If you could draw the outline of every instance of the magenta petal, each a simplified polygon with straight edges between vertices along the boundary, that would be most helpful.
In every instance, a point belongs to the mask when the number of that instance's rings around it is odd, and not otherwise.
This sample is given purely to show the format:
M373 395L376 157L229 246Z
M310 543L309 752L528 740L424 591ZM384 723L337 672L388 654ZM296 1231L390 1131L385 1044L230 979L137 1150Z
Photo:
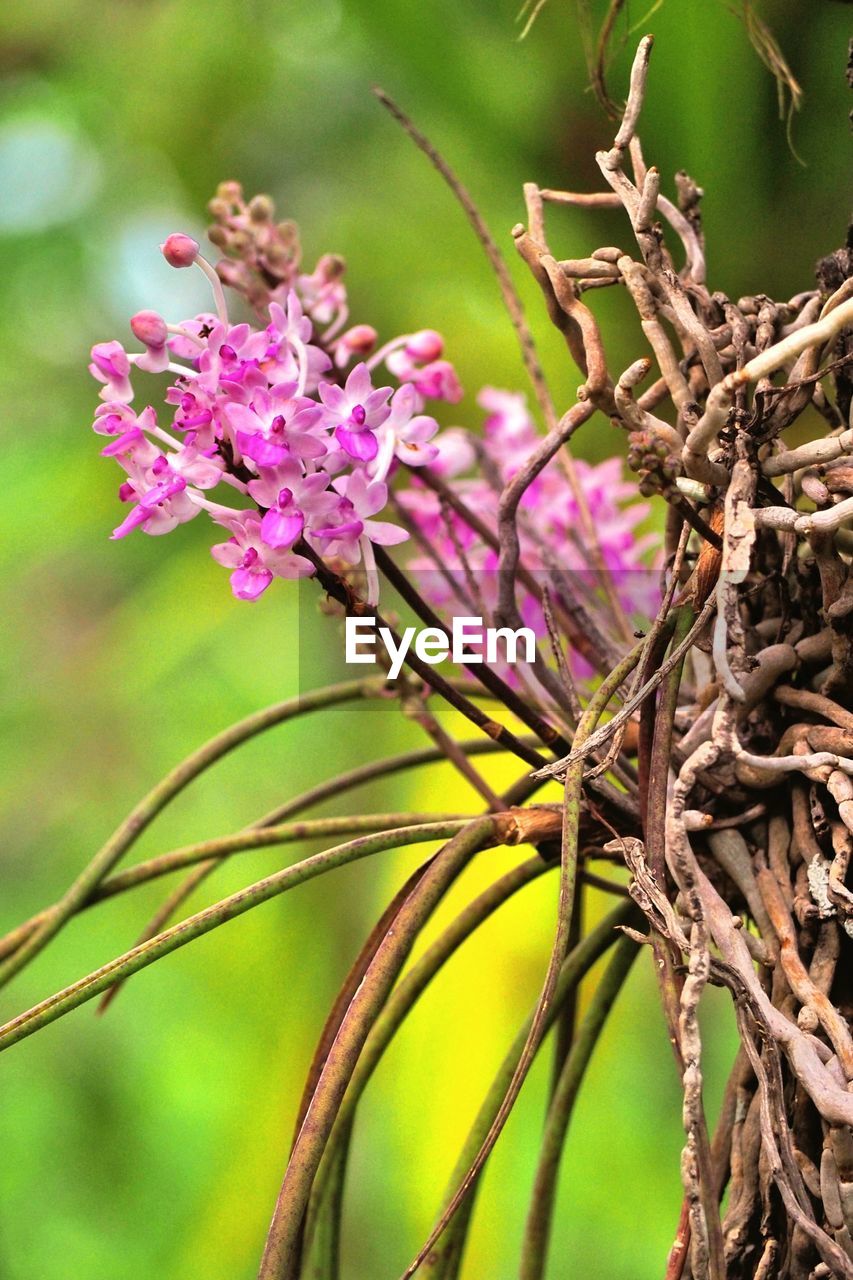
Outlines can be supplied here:
M219 564L232 569L240 565L243 553L236 539L232 537L226 542L211 546L211 555Z
M245 405L234 402L225 404L224 413L231 428L236 432L243 432L254 434L258 431L261 425L258 415ZM182 409L188 412L199 407L196 401L192 406L182 405Z
M242 568L238 568L230 576L232 591L236 598L249 601L253 601L259 598L274 579L272 573L267 570L257 570Z
M318 538L341 539L357 539L363 531L364 527L362 520L353 520L339 525L313 530L313 535Z
M289 450L283 445L271 442L261 435L246 432L238 431L236 438L238 447L243 455L251 459L259 466L269 467L278 465L286 460L291 456Z
M370 373L365 363L361 361L351 372L346 383L346 394L353 400L359 401L371 393L371 382Z
M331 412L343 414L348 411L348 400L343 390L334 384L321 382L317 388L321 399L326 408Z
M186 489L186 481L181 477L177 476L154 486L140 497L140 506L149 513L155 508L176 494L182 492Z
M369 520L365 526L365 531L371 542L380 545L387 546L396 545L407 540L409 536L405 529L388 522Z
M141 429L137 427L133 427L114 438L101 451L101 456L106 457L117 456L129 450L130 446L140 442L145 438Z
M343 426L338 426L335 431L335 437L343 449L352 457L360 461L367 462L372 461L378 453L378 443L374 434L370 431L353 431Z
M403 442L399 448L398 455L409 466L415 467L429 465L439 454L438 446L428 443L423 444L419 443Z
M111 535L112 540L117 540L126 536L130 533L137 527L143 524L150 516L152 513L137 505L128 515L122 523L115 529Z
M295 431L309 431L319 423L323 417L323 409L319 406L311 406L300 410L291 418L290 423L291 429Z
M261 522L261 537L268 546L278 549L289 549L300 536L304 527L304 516L299 512L285 514L275 509L266 512Z
M435 419L426 415L419 415L412 418L405 429L405 440L412 444L422 444L432 439L439 430L439 425Z

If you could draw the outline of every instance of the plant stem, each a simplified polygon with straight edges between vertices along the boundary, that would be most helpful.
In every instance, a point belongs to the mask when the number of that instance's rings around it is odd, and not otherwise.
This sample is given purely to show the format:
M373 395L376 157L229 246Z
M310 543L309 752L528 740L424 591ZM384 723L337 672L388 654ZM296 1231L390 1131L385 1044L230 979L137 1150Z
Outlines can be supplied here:
M276 725L305 713L380 694L388 683L381 676L345 682L275 704L238 722L214 737L190 755L168 774L138 803L50 911L26 942L0 963L0 988L33 959L60 930L156 816L192 781L213 764L242 743Z
M463 910L411 969L394 990L369 1035L341 1107L313 1188L312 1199L318 1206L323 1204L334 1181L339 1153L348 1143L357 1105L381 1058L417 1001L442 967L469 936L506 901L520 889L552 868L538 856L519 864L492 884Z
M10 1047L98 995L117 980L130 976L188 943L284 892L332 869L380 851L433 840L447 839L470 827L470 821L433 823L361 837L312 856L259 881L188 918L145 943L132 949L13 1019L0 1028L0 1051Z
M638 943L632 938L623 935L616 944L612 958L597 988L560 1074L548 1113L527 1221L519 1280L543 1280L561 1157L574 1105L589 1062L609 1013L639 951Z
M468 821L470 816L454 813L401 813L356 815L349 817L321 818L260 828L251 828L239 833L184 846L140 863L102 881L80 905L78 911L91 907L124 892L191 865L208 861L219 863L232 854L313 839L383 831L433 822ZM34 933L53 908L48 908L24 922L2 940L3 954L8 953Z
M403 1280L413 1275L423 1263L445 1228L467 1196L499 1136L531 1066L548 1025L548 1014L553 1001L560 969L566 954L575 890L583 782L584 763L582 755L569 764L566 775L561 847L560 884L556 931L546 976L526 1042L501 1105L477 1155L441 1215L437 1224L416 1257L403 1274ZM576 731L574 749L581 745L592 732L611 699L639 662L643 651L642 644L637 644L604 680L589 701Z
M578 945L566 958L560 970L551 1005L545 1016L545 1032L550 1029L565 1001L596 962L618 940L615 930L624 925L637 925L643 917L634 903L625 901L612 910ZM449 1181L450 1190L457 1187L476 1157L493 1125L522 1055L533 1025L537 1005L520 1028L502 1063L482 1104L457 1160ZM473 1193L436 1240L433 1251L423 1264L422 1274L433 1280L456 1280L473 1205Z

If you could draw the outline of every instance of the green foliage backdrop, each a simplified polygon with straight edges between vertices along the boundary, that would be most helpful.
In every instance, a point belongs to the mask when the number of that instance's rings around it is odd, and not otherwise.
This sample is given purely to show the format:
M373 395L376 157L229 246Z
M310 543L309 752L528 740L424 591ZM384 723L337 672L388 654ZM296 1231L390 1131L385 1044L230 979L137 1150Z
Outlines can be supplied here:
M588 91L574 7L551 0L526 43L515 41L515 0L291 0L263 5L251 0L7 0L0 22L0 395L3 433L2 560L2 925L10 925L57 894L143 790L183 754L221 726L298 688L295 594L282 585L253 607L235 602L193 525L167 539L106 540L115 519L114 479L87 428L97 394L84 369L92 342L129 335L125 318L144 305L174 314L205 299L201 282L168 270L156 246L170 230L202 231L205 200L226 176L270 193L301 224L308 258L332 248L347 256L353 313L388 336L427 324L443 331L469 394L453 413L466 425L477 421L474 392L484 382L521 387L520 365L488 271L445 189L369 95L375 81L397 97L464 176L503 245L522 212L521 182L592 189L595 151L612 131ZM361 938L415 856L404 851L340 873L246 917L136 978L102 1022L87 1009L16 1048L0 1062L0 1275L6 1280L238 1280L252 1276L284 1162L298 1091L326 1007ZM777 298L810 286L813 260L842 240L847 219L846 11L839 4L777 0L764 10L807 93L791 153L776 113L775 89L727 6L707 0L669 0L648 23L658 36L642 136L666 180L682 165L703 185L712 277L735 296L764 284ZM374 1081L353 1160L345 1274L351 1280L397 1275L424 1233L469 1121L506 1046L537 992L553 920L553 882L545 878L503 911L438 982ZM657 1278L678 1210L679 1095L647 960L638 965L586 1081L563 1171L552 1277ZM141 855L235 829L292 792L376 752L418 742L415 728L379 705L282 728L221 765L182 799L144 839ZM532 1080L488 1171L471 1245L468 1275L495 1280L511 1277L543 1113L544 1062ZM158 899L157 888L79 919L4 995L4 1013L13 1013L130 945ZM416 784L389 780L364 799L363 808L448 806L454 784L436 770ZM566 256L627 237L624 223L557 210ZM519 270L559 398L571 394L572 379ZM223 893L277 865L273 852L239 859L213 882ZM602 305L617 366L638 353L609 294ZM722 1012L710 1045L710 1106L732 1045ZM600 422L582 443L588 457L604 457L619 445ZM329 656L339 640L333 623L303 621Z

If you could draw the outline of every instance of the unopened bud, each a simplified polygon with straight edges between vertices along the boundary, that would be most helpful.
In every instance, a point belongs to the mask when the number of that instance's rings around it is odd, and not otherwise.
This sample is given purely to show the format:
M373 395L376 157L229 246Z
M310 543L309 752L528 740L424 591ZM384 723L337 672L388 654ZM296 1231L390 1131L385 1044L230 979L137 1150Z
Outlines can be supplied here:
M232 204L240 204L243 200L243 190L242 186L239 182L232 180L227 180L218 185L216 194L219 199L226 201Z
M252 199L249 205L249 213L252 220L256 222L271 222L274 216L275 208L273 201L268 195L259 194Z
M265 247L264 251L266 262L271 270L285 274L294 261L294 253L292 244L273 243Z
M192 266L195 262L199 253L199 244L191 237L182 233L174 233L168 237L164 243L160 245L160 249L169 265L176 268L184 268Z
M443 350L443 340L440 334L433 330L423 330L412 335L406 345L406 351L412 358L421 362L429 363L439 358Z
M314 275L327 282L340 279L344 274L346 267L345 261L339 254L325 254L318 260Z
M373 349L378 337L377 331L371 326L366 324L357 324L342 335L341 343L354 353L367 354Z
M146 346L159 348L165 345L168 336L168 332L165 320L158 313L148 310L142 310L130 319L130 327L135 337Z
M236 289L245 288L249 282L247 273L242 263L227 261L221 261L216 264L216 272L223 284Z
M236 256L240 257L246 254L253 244L253 238L248 232L241 230L235 230L230 234L228 245L229 252Z

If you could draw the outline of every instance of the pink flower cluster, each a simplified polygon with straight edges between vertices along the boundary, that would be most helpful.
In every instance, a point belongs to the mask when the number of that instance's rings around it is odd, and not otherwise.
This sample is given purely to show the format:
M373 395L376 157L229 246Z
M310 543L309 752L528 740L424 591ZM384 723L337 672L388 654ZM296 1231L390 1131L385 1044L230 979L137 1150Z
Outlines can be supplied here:
M306 549L349 565L364 564L374 603L378 586L372 545L392 545L407 539L404 528L376 518L387 504L389 475L400 461L417 468L436 458L438 422L424 412L428 400L458 401L462 393L452 366L442 358L443 339L431 329L400 337L371 354L378 335L369 325L358 325L341 332L347 320L346 293L338 271L330 275L327 259L312 275L300 275L292 258L286 279L267 295L266 324L231 323L220 277L190 237L176 233L160 247L172 267L199 266L211 280L216 310L172 325L150 310L135 315L129 325L142 350L131 354L118 340L95 345L89 371L103 384L93 429L109 439L102 452L120 465L126 477L118 492L129 511L111 536L121 538L138 528L150 534L163 534L204 512L229 536L211 548L216 560L230 569L232 590L239 599L256 600L276 577L298 578L315 572ZM165 395L170 421L163 427L151 403L137 412L132 378L138 373L173 375ZM395 387L376 376L382 367L394 377ZM226 486L237 505L221 501Z
M408 469L432 464L483 522L496 529L499 491L538 446L539 437L522 395L488 388L478 399L487 415L482 438L455 427L444 432L425 410L431 401L457 402L463 394L438 332L425 329L378 346L375 328L350 322L341 258L325 254L311 273L302 272L298 235L293 223L275 223L267 196L246 202L238 183L223 183L210 207L216 221L209 237L226 255L215 268L202 257L195 239L176 233L160 247L170 266L203 270L212 287L215 310L172 324L153 311L140 311L129 323L140 350L131 353L117 340L94 346L90 371L102 386L93 429L107 439L102 451L126 473L118 494L128 511L111 536L121 538L137 529L159 536L204 512L225 536L211 547L214 558L229 570L233 594L243 600L257 600L274 579L310 576L320 558L346 575L349 566L363 566L369 604L379 600L374 545L393 546L414 534L417 554L409 563L424 597L447 615L492 617L497 598L497 553ZM523 564L536 574L588 573L589 560L575 499L558 465L549 466L526 491L518 514ZM650 584L645 542L634 535L647 508L624 503L635 490L622 482L622 462L615 458L596 466L575 464L606 563L623 582ZM162 425L152 404L133 407L139 374L169 379L164 396L167 421ZM231 322L223 283L245 299L258 315L257 323ZM380 518L389 501L388 482L401 471L397 495L406 528ZM544 636L544 620L535 597L521 592L520 605L526 623Z
M498 601L498 553L458 514L442 503L437 493L414 480L399 496L400 504L419 535L420 551L408 564L422 595L445 616L493 617ZM477 401L486 414L481 438L459 429L446 430L439 438L431 470L452 483L454 492L487 527L497 530L500 490L529 459L541 441L522 394L484 387ZM575 467L606 567L610 571L626 613L654 614L659 602L659 576L650 564L650 552L658 543L656 535L637 536L637 526L649 516L649 504L635 502L636 486L623 481L623 460L615 456L595 466L576 459ZM517 515L522 564L559 599L569 574L582 595L593 593L602 585L593 569L578 505L562 469L554 464L545 468L524 493ZM547 646L547 630L542 609L534 595L516 583L521 618ZM576 673L588 673L581 662Z

